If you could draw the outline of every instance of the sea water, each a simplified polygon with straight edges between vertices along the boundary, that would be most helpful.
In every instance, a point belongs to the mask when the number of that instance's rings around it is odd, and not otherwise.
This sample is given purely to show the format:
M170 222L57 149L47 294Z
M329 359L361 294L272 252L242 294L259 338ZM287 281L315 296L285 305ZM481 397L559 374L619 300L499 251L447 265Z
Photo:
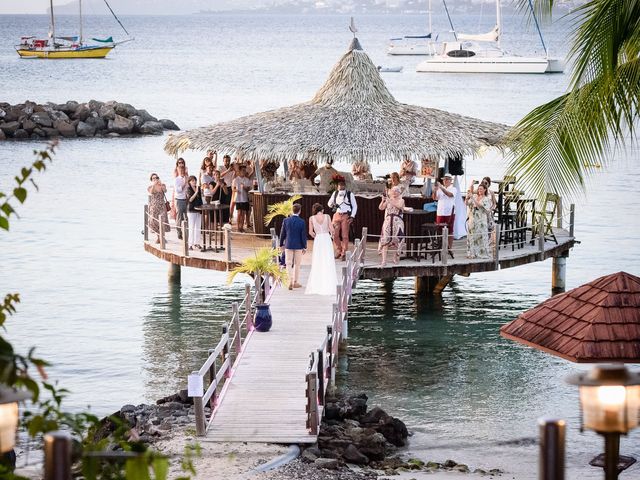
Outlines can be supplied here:
M89 406L98 414L111 413L125 403L149 402L185 386L186 375L201 363L229 317L231 302L242 296L242 280L227 287L225 273L185 269L180 287L167 287L167 264L144 252L142 245L142 215L149 175L154 171L168 183L173 160L163 152L164 137L63 140L48 172L37 176L40 193L31 193L9 233L0 233L0 293L21 292L19 312L7 322L8 334L20 352L37 345L37 353L51 362L50 377L72 391L66 406L74 410ZM500 338L499 327L550 296L551 260L541 263L454 279L439 299L415 298L412 278L389 283L360 282L350 312L350 344L341 360L340 383L348 392L366 392L374 403L406 421L412 433L409 451L420 458L439 461L451 458L475 468L501 468L517 479L536 478L536 421L539 416L554 416L568 420L567 478L601 478L601 472L586 463L602 449L602 440L592 433L579 434L577 391L562 380L577 367L560 359ZM118 47L106 60L46 61L19 59L12 46L21 35L46 34L47 16L0 16L0 102L118 100L145 109L160 118L170 118L186 129L309 100L350 43L347 16L189 15L178 17L123 17L123 21L137 41ZM570 75L481 75L418 74L414 71L420 57L386 57L385 48L388 37L424 33L425 18L419 16L357 16L358 38L376 65L403 66L404 72L384 74L385 83L398 100L512 125L533 107L565 92ZM594 177L585 196L576 198L576 244L567 262L567 288L573 288L599 276L623 270L640 276L640 225L635 197L639 151L632 149ZM43 146L42 142L0 142L0 190L10 189L13 175L33 159L32 151ZM520 53L542 53L537 37L517 15L505 16L504 47ZM467 161L465 179L503 175L504 164L496 153ZM547 27L546 39L552 54L565 55L569 28L566 24ZM458 31L489 31L494 18L487 14L454 17ZM119 35L111 17L87 16L85 27L86 36ZM621 453L640 456L639 433L622 439ZM61 16L57 24L59 34L75 34L77 18ZM186 153L190 172L197 172L202 153ZM449 28L444 15L434 16L434 30L444 32ZM397 165L374 166L378 174L397 170ZM636 465L626 476L640 473Z

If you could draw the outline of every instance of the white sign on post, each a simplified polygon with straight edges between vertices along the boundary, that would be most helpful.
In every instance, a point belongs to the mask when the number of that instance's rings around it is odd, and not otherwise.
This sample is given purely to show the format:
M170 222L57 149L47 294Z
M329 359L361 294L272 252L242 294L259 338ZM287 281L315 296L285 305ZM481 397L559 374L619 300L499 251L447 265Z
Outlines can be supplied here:
M203 377L196 373L197 374L192 374L188 375L188 396L193 397L202 397L204 388L203 381Z

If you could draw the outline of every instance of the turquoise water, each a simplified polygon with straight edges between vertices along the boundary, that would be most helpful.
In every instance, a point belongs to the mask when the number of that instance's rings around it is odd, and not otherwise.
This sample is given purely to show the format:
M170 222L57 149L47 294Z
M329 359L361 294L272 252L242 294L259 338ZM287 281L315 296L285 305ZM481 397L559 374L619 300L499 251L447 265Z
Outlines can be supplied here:
M4 269L0 279L0 292L17 291L23 295L19 313L8 324L9 335L22 350L36 344L41 355L53 362L50 375L72 391L69 408L91 407L100 414L109 413L125 403L151 401L184 386L186 374L195 368L216 341L232 300L241 296L242 282L226 287L224 273L185 269L179 291L167 288L166 264L143 252L140 232L145 189L151 170L169 179L172 160L162 152L163 137L63 141L52 167L38 181L41 191L30 196L10 234L0 234L0 248ZM599 471L585 465L602 447L595 434L577 432L577 395L561 378L574 367L563 361L499 338L499 327L550 295L551 261L538 264L455 279L439 301L416 300L409 278L391 285L363 281L357 289L351 314L349 349L343 359L340 380L347 390L368 392L373 400L405 420L413 431L410 450L428 459L441 460L451 457L475 466L500 467L520 478L536 478L536 419L542 415L561 416L569 421L568 478L599 478ZM18 59L10 44L22 34L46 30L45 16L0 16L0 83L4 102L118 99L175 121L184 129L309 99L349 44L348 17L230 16L132 17L122 19L138 39L105 61L47 62ZM370 16L357 19L361 42L376 64L405 66L404 73L384 76L392 93L402 101L441 108L489 120L513 123L533 106L563 92L569 79L564 75L538 76L426 75L413 72L417 59L385 57L385 39L400 33L420 33L421 17ZM636 195L638 150L632 150L628 157L617 158L609 170L594 178L588 197L576 199L578 244L568 260L567 282L570 289L603 274L623 270L640 275L639 236ZM39 143L0 143L0 188L5 188ZM519 19L507 17L505 44L524 52L536 49L534 32L523 32ZM501 176L503 166L495 154L467 162L467 177ZM95 35L116 31L108 17L88 17L87 31ZM556 27L547 37L553 52L565 50L565 30ZM470 30L489 30L490 17L459 19ZM638 432L623 440L623 453L640 455ZM187 154L190 168L196 171L200 154ZM58 25L75 25L75 19L62 17ZM433 23L445 29L441 15ZM382 172L396 166L376 166Z

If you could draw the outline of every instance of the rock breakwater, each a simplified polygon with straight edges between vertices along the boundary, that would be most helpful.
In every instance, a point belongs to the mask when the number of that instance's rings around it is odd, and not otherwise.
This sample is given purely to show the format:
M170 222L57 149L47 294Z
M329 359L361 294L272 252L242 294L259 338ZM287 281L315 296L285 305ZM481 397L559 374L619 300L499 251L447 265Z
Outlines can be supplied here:
M41 104L29 101L19 104L0 103L0 140L13 139L30 139L34 140L59 137L111 137L145 135L160 135L166 130L179 130L178 126L170 119L158 119L143 109L137 109L130 104L113 101L104 102L93 100L85 103L71 101L61 104L49 103Z

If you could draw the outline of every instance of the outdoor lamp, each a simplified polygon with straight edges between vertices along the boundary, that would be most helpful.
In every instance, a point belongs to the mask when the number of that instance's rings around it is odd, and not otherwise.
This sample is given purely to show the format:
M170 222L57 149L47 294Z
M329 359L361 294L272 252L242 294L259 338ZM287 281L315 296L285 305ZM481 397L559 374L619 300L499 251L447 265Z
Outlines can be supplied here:
M15 440L19 417L18 406L18 402L30 398L28 393L16 391L15 390L4 386L0 386L0 453L10 452L13 448L15 444Z
M587 428L595 431L605 437L605 449L604 466L607 480L617 479L620 471L634 463L635 459L630 458L626 465L619 466L619 442L620 434L626 434L631 430L638 426L640 413L640 372L631 372L622 365L602 365L594 367L591 371L574 374L567 378L567 382L579 387L582 429Z

